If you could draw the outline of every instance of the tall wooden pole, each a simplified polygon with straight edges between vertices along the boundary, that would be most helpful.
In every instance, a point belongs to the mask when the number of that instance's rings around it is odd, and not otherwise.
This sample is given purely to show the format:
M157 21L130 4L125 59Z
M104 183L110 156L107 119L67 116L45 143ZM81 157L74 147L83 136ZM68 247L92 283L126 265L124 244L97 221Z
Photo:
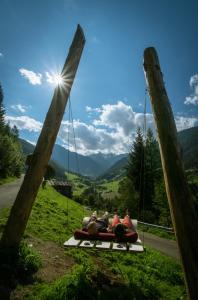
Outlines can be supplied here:
M167 195L173 224L179 248L187 286L189 298L192 300L198 299L198 219L188 186L181 157L181 151L177 136L177 131L170 103L167 95L157 54L155 48L147 48L144 52L144 69L147 82L155 121L157 129L162 164Z
M18 248L20 242L26 227L32 208L34 202L38 192L39 187L43 179L44 173L51 155L56 138L58 133L65 109L70 92L85 43L85 37L82 28L78 25L77 29L66 60L61 75L64 83L56 87L48 112L46 116L42 130L33 154L30 161L29 166L13 206L0 242L1 247L9 247Z

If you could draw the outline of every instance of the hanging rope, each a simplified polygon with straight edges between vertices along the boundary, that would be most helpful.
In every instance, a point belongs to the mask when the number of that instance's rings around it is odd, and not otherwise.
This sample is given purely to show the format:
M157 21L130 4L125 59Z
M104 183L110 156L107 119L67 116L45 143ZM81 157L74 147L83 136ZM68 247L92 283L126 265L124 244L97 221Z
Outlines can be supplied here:
M79 160L78 155L76 143L76 137L74 128L73 115L72 111L72 107L70 99L70 96L69 98L69 106L71 121L72 128L74 141L75 154L76 158L77 168L77 173L80 174Z
M68 135L67 140L68 146L67 161L67 181L69 185L70 179L69 181L70 167L70 131L71 117L70 102L70 95L69 98L69 103L68 118ZM69 211L69 207L68 196L67 198L67 224L68 226Z
M146 118L147 102L147 95L148 91L146 87L145 91L144 108L144 119L143 128L144 144L144 155L143 172L143 223L145 220L145 213L144 215L145 209L145 171L146 155L146 139L147 127ZM144 229L143 231L143 248L144 246Z
M143 130L143 144L141 156L141 160L140 177L140 194L139 209L139 213L138 220L141 216L144 223L145 213L145 175L145 171L146 153L146 136L147 126L146 119L147 101L147 95L148 91L146 87L145 91L144 104L144 111ZM144 229L143 231L143 248L144 246ZM142 207L142 212L141 210ZM143 203L140 203L141 202Z

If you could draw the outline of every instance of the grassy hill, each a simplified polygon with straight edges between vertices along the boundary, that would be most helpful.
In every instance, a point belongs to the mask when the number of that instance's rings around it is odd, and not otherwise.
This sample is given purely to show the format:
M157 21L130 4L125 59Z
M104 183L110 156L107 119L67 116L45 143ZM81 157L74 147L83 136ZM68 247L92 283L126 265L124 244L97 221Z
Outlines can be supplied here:
M62 196L52 188L47 186L46 189L40 189L29 220L24 239L27 244L26 255L26 262L28 267L33 266L39 255L42 264L33 276L29 276L24 280L17 283L17 278L15 278L16 287L12 286L11 300L21 299L38 300L58 300L75 299L81 300L88 299L93 300L118 299L186 299L185 289L181 267L173 259L160 254L150 249L141 254L105 251L101 251L77 249L63 249L63 242L72 235L74 230L81 227L81 221L83 217L87 213L82 206L67 198ZM5 223L9 210L9 208L0 212L0 233Z

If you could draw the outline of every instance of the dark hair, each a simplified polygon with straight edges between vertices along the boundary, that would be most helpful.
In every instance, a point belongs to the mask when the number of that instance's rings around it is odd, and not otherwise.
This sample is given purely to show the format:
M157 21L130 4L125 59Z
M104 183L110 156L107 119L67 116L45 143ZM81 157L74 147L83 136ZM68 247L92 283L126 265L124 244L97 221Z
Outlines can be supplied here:
M115 232L116 237L118 240L122 239L125 233L125 226L122 224L120 223L116 225L114 229L114 234Z

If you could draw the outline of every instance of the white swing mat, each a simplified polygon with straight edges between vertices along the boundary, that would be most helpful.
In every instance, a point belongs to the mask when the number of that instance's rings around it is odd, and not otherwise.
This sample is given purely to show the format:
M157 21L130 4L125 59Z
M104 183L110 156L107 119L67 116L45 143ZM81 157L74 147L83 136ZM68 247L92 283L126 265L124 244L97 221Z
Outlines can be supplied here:
M73 237L75 236L73 236L63 244L65 245L63 246L68 246L66 247L73 246L78 246L80 244L81 240L78 240Z
M127 244L125 243L115 243L114 241L112 248L112 250L116 250L125 251L127 250Z
M129 245L129 251L139 252L143 252L144 250L142 243L140 239L139 239L134 243L132 244L131 242Z
M80 245L80 247L89 248L93 248L94 247L95 241L87 240L83 240Z
M111 242L101 241L97 241L96 246L95 247L99 249L110 249L111 245Z
M64 244L65 247L77 247L88 248L105 249L114 250L125 251L142 252L144 251L144 249L140 239L138 239L136 243L128 243L128 250L127 248L127 244L125 243L118 243L112 242L114 243L104 241L100 241L80 240L76 240L73 235L69 240L67 240ZM112 243L112 248L111 246Z

